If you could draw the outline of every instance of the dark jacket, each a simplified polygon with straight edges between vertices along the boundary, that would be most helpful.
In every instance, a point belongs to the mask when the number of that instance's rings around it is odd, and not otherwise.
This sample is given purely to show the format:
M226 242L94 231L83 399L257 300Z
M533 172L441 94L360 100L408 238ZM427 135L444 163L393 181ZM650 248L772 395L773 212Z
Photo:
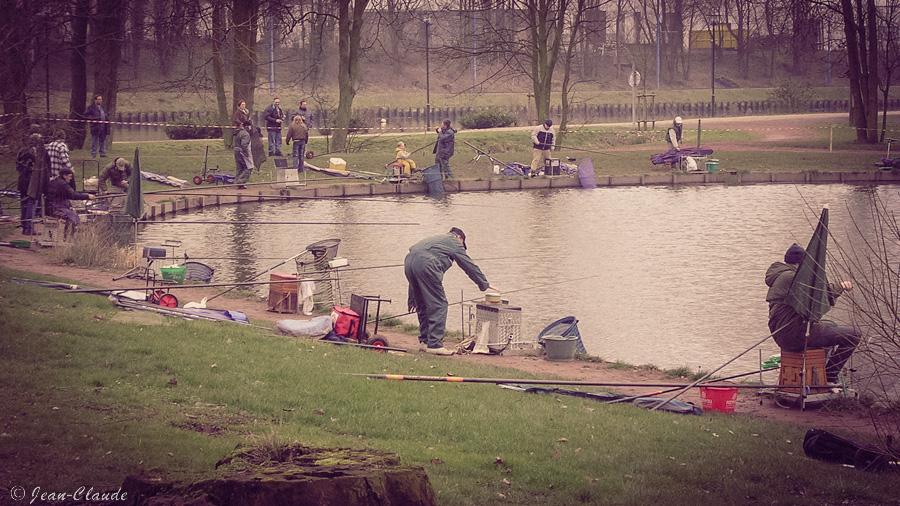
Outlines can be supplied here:
M246 128L242 127L236 131L234 147L234 152L239 152L248 157L252 156L250 148L251 142L251 135Z
M83 115L87 120L95 121L95 122L90 123L90 131L92 135L106 135L109 133L110 127L108 123L97 123L96 121L108 121L109 119L108 115L103 107L92 103L85 111Z
M541 150L551 150L554 146L554 134L552 128L548 129L544 125L540 125L535 130L532 136L533 148Z
M264 119L266 122L267 129L280 129L283 124L276 121L280 119L283 121L285 117L283 110L278 106L272 104L264 110Z
M120 188L124 190L127 189L127 181L130 177L132 172L132 167L130 163L126 161L125 164L124 171L118 169L114 160L104 167L100 174L98 184L98 188L101 192L105 192L107 189L106 181L109 180L113 186Z
M51 207L59 209L70 208L71 206L70 200L85 200L89 199L89 194L75 191L64 178L60 176L50 181L47 190L48 199Z
M766 300L769 304L769 316L768 325L777 344L782 348L792 351L802 351L806 335L806 320L786 301L798 266L775 261L768 269L765 276L765 281L769 289L766 296ZM829 284L828 288L829 304L834 305L835 300L843 291L842 287Z
M315 118L312 112L308 109L302 109L298 108L293 110L291 114L290 120L293 121L294 117L299 115L304 117L305 123L308 129L313 128Z
M19 152L16 159L16 167L18 174L18 180L17 189L21 198L27 197L28 190L34 166L36 147L26 147Z
M437 158L448 159L454 155L455 143L455 135L456 131L451 127L448 127L438 133L438 139L432 152L437 155Z
M286 143L290 144L291 141L300 142L306 144L308 141L308 127L302 122L292 122L289 127L286 137Z

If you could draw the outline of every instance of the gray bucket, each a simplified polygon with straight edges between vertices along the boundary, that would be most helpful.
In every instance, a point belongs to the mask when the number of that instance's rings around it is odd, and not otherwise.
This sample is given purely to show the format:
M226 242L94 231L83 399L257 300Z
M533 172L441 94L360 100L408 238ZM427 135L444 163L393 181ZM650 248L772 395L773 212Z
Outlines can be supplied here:
M431 195L439 195L444 193L443 180L439 165L433 165L426 168L423 171L424 180L428 186L428 193Z
M577 337L551 336L544 336L543 341L546 353L546 360L551 361L570 361L574 359L576 348Z

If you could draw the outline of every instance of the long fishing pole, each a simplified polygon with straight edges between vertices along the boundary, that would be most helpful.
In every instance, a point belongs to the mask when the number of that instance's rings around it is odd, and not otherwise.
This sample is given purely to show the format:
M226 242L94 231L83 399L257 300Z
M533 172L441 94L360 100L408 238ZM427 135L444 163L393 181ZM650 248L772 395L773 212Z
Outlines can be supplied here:
M678 397L690 388L707 379L713 374L717 372L758 346L767 340L789 324L787 324L774 331L752 346L726 362L719 367L684 388L669 398L663 403L652 408L651 411L656 410L659 406L677 398Z
M168 290L179 289L194 289L249 286L296 283L307 280L312 281L329 281L335 278L309 278L275 281L240 282L230 283L208 284L186 285L171 285L167 284L156 286L123 287L109 288L99 288L95 289L87 288L82 288L68 289L62 290L68 293L110 293L126 291L145 291L149 289L164 289ZM261 274L269 271L265 271Z
M611 156L623 157L624 155L613 153L606 152L587 149L583 148L579 148L568 146L563 146L557 145L556 148L562 148L571 150L587 152L606 155Z
M601 276L602 274L596 274L596 275L564 280L555 282L512 290L504 291L503 294L509 294L560 284L586 280ZM466 303L467 302L473 302L484 299L481 296L469 299L449 303L448 306L452 306ZM382 318L378 320L379 322L391 319L410 315L415 313L414 311Z
M386 203L395 204L399 202L395 199L385 198L331 197L305 196L271 195L256 195L221 193L216 192L208 193L182 192L184 193L168 193L172 195L207 196L214 197L246 197L250 199L242 203L266 200L282 201L301 200L317 200L333 202L369 202ZM507 208L504 206L496 206L476 204L472 204L452 203L454 207L495 208L493 209ZM417 204L434 205L433 201L404 201L403 204ZM396 196L396 194L385 194L385 197L391 197Z
M411 381L462 383L487 383L496 384L509 383L559 385L602 386L625 387L667 387L684 388L685 385L666 383L662 384L646 383L593 382L588 382L573 380L546 380L503 378L475 378L451 376L421 376L394 374L341 373L345 375L365 377L371 379L381 379ZM771 385L738 385L726 384L719 387L751 389L771 388ZM703 386L715 386L710 383L703 384Z
M679 389L682 387L674 387L672 388L658 391L646 394L637 395L609 401L605 401L606 404L613 404L623 402L629 402L638 398L658 395L671 392ZM760 373L761 372L766 372L779 369L779 367L773 367L730 376L723 378L718 378L709 382L710 383L725 381ZM706 384L702 384L699 386L706 386Z
M253 276L247 280L249 282L270 271L290 261L295 259L305 253L307 251L302 251L296 255L292 256L277 264ZM209 298L206 300L211 300L216 298L227 293L236 288L236 286L232 286L232 287Z
M164 221L144 220L138 220L137 223L142 224L179 224L202 225L225 224L256 225L343 225L366 226L417 226L421 223L411 222L311 222L277 221L261 221L239 220L227 221L229 220L215 221L198 221L194 220L184 221L176 221L168 220Z

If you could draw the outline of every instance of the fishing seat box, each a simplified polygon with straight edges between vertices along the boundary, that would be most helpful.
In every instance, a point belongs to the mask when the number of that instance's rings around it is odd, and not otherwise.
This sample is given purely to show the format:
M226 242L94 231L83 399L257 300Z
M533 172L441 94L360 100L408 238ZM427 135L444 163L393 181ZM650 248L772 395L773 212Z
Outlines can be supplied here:
M561 168L560 170L561 163L560 159L554 158L549 158L544 160L544 174L551 176L556 176L560 175Z
M269 292L267 304L267 310L272 312L287 313L297 313L298 307L298 283L279 283L269 285ZM298 280L297 276L286 274L270 273L270 281L277 281Z
M792 352L782 350L780 367L778 392L801 394L802 377L804 353ZM826 382L826 349L809 349L805 351L806 361L806 383L810 388L809 393L821 393L829 391L829 388L824 386ZM822 387L815 388L818 384Z

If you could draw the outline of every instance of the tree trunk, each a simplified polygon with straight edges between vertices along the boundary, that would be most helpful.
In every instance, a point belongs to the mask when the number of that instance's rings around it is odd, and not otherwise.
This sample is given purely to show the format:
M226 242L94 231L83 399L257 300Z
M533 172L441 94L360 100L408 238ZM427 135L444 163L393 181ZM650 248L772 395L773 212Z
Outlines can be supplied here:
M343 151L347 146L347 139L352 111L352 105L357 89L359 55L362 31L364 21L363 16L369 0L339 0L339 69L338 73L339 101L335 116L333 140L333 151Z
M94 68L94 94L99 94L103 96L103 104L108 113L108 117L111 121L115 115L118 86L118 72L121 61L121 53L124 42L124 32L125 6L127 0L97 0L94 18L95 35ZM114 134L114 129L112 129L107 137L107 142L111 142Z
M850 83L850 123L857 129L857 142L877 143L877 40L875 36L875 11L874 0L841 0L841 6L844 23L844 33L846 42L848 63L848 75ZM866 3L865 9L862 2Z
M531 67L531 77L533 86L536 114L535 120L540 123L549 118L550 112L550 99L553 73L558 57L565 25L565 15L567 0L527 0L527 6L529 13L530 48L529 55Z
M236 109L241 100L245 101L249 110L253 111L254 92L256 84L256 65L257 61L256 46L256 40L258 24L258 0L234 0L232 21L234 32L233 90L233 109Z
M227 97L225 92L224 61L222 50L225 40L225 17L224 0L213 0L212 7L212 62L214 82L218 109L218 125L231 125L231 120L228 111ZM229 128L223 128L223 141L226 148L230 149L233 145L233 130Z
M8 123L4 129L10 136L16 133L26 133L28 128L23 128L27 111L26 87L29 81L31 66L28 60L30 52L31 40L28 20L33 19L30 9L30 2L2 0L0 4L3 14L3 19L0 23L0 38L3 42L0 52L2 56L0 82L4 113L10 115L5 121ZM15 139L7 138L2 142L18 144Z
M73 18L71 27L72 31L71 53L70 58L70 97L68 117L73 120L82 119L86 106L87 92L87 70L86 55L87 33L90 14L90 8L91 0L75 0ZM70 145L78 149L83 147L86 137L86 124L78 121L72 121L73 132L72 137L69 141Z

